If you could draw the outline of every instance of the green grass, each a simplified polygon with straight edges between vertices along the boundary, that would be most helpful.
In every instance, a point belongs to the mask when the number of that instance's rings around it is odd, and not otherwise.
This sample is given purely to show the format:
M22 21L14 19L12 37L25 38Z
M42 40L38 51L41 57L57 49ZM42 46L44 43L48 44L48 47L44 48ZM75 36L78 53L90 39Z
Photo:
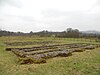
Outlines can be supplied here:
M95 42L95 39L91 39L91 42L90 39L80 38L76 39L78 38L74 39L76 38L61 38L47 37L35 37L31 36L33 37L25 36L5 36L7 37L4 36L2 37L0 37L0 40L1 38L3 42L9 42L7 43L11 42L9 43L16 42L42 42L46 41L46 42L50 41L53 42L49 44L58 44L71 43L98 43L100 42ZM11 46L7 46L5 47L9 47L13 48L18 47L16 48L20 47L22 48L25 47L23 48L28 47L39 46L44 45L48 45L44 43L42 44L36 44L38 43L34 44L36 43L28 45L23 45Z
M33 41L35 40L40 41L48 40L57 41L63 43L70 43L75 42L80 43L84 42L79 39L75 41L72 38L71 40L66 38L46 38L48 37L42 38L24 37L0 37L0 75L100 75L100 48L98 48L94 50L90 51L78 52L73 53L72 56L66 57L60 57L52 58L48 60L47 59L47 63L41 64L30 64L22 65L18 64L18 58L13 53L9 51L5 51L6 46L4 44L5 41L26 41L24 40ZM97 43L93 41L92 43ZM89 42L88 39L87 42ZM10 39L7 39L8 38Z

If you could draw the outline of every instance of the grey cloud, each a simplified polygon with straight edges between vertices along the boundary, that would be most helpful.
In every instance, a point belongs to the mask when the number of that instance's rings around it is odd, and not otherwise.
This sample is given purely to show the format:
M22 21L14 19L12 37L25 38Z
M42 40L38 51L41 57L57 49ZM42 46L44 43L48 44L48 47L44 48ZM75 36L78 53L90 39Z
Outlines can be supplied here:
M0 21L3 21L5 19L0 18Z
M0 0L0 4L2 4L4 2L9 2L9 0Z
M46 18L50 18L63 17L76 17L74 18L79 17L84 16L82 15L86 13L79 11L61 11L54 9L56 10L49 10L43 11L41 12L44 17Z
M66 12L61 11L57 10L53 10L49 9L51 10L47 10L40 12L42 13L44 17L50 17L48 18L53 17L58 17L66 15Z
M16 6L14 7L21 8L21 2L18 0L0 0L0 6L3 6L8 4L9 5Z
M1 18L0 19L2 21L6 21L6 17L7 18L11 19L10 18L16 19L14 18L18 18L17 22L18 21L19 21L22 20L20 21L30 22L34 22L35 20L33 17L29 16L21 16L13 15L3 14Z
M65 24L69 24L73 26L71 27L79 27L79 29L83 29L88 30L88 29L93 30L97 29L98 31L100 29L100 25L99 27L100 21L100 14L87 14L81 13L83 14L77 15L76 14L72 16L70 14L70 19L68 18L66 18L66 20Z
M29 16L16 16L19 18L23 20L24 21L34 22L35 20L33 17Z
M95 14L95 9L97 9L96 11L98 12L98 7L100 4L100 0L98 0L97 4L94 4L89 11L74 11L76 10L72 11L67 11L67 9L63 10L64 11L57 9L59 10L55 9L46 9L38 11L38 13L40 13L42 17L38 18L36 17L34 13L32 14L28 13L26 7L28 6L26 5L27 6L23 9L26 9L26 11L27 15L31 15L29 16L26 16L24 13L22 17L22 14L14 14L14 15L9 13L5 13L6 9L5 11L0 10L0 24L1 26L6 28L6 29L16 31L18 30L27 31L31 30L36 31L43 30L48 29L46 30L51 30L55 31L64 30L69 27L81 29L79 30L100 30L100 13L96 13ZM11 7L18 7L22 6L20 5L20 0L0 0L0 6L9 5L11 5ZM92 11L94 11L94 13L89 13ZM36 10L32 11L33 13ZM22 4L23 8L24 6ZM18 10L19 12L21 11L19 10ZM28 8L31 9L33 8ZM23 13L25 12L24 10ZM3 7L2 8L3 10ZM37 7L36 8L37 10ZM33 16L35 17L32 17ZM15 21L12 21L13 20Z
M100 0L98 0L97 3L98 4L100 5Z
M56 10L58 11L54 10L55 11L50 10L48 11L43 11L43 13L42 13L45 18L57 18L55 17L59 18L57 17L62 17L62 19L67 19L71 21L71 19L74 20L80 20L78 21L83 20L81 21L85 20L98 19L100 19L99 16L100 16L99 12L98 14L91 14L87 12L75 11L66 12L64 11L60 11Z
M87 12L76 11L70 12L59 11L57 10L58 11L54 10L55 11L48 10L50 11L46 10L48 11L43 11L43 13L41 14L43 14L46 19L47 17L47 20L45 20L45 23L50 24L56 27L59 27L57 28L61 30L62 27L64 29L66 27L72 27L82 29L86 29L86 30L90 29L94 30L92 29L96 30L95 29L99 30L100 28L99 23L100 25L100 14L99 13L97 14L91 14ZM56 20L51 20L54 18L58 19Z

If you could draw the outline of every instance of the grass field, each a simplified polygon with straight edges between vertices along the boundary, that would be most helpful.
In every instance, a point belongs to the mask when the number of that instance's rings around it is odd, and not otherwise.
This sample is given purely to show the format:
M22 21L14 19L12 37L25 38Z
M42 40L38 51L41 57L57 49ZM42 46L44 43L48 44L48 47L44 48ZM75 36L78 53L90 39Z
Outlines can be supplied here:
M0 37L0 75L100 75L100 48L99 48L92 50L87 50L83 52L76 52L71 55L73 56L65 57L60 57L52 58L47 60L47 63L41 64L30 64L20 65L18 62L18 57L13 53L9 51L6 51L5 48L8 47L15 47L13 48L18 47L16 48L21 47L29 47L45 45L50 44L55 44L70 43L96 43L95 40L93 40L90 42L90 39L84 39L78 38L80 39L68 38L59 38L45 37L39 38L41 37L23 37L19 36L17 37ZM6 42L10 43L17 42L24 42L22 43L29 42L35 42L37 43L33 43L27 44L27 43L23 45L23 44L21 45L18 43L13 46L14 45L7 45L3 44ZM98 41L97 43L99 43Z

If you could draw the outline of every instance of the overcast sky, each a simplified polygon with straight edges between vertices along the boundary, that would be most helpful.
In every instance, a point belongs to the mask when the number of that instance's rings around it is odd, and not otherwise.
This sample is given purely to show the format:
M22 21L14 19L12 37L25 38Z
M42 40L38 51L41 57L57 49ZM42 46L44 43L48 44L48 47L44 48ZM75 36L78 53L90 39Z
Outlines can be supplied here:
M33 31L49 30L50 31L61 31L65 30L70 27L72 28L76 28L82 31L85 30L96 30L100 31L100 0L0 0L0 28L5 30L16 31L28 32Z

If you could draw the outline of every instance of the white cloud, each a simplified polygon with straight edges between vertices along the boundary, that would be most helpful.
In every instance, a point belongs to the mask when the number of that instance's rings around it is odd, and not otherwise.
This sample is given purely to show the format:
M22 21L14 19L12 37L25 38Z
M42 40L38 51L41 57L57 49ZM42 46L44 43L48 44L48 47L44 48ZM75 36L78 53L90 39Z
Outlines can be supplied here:
M49 30L53 30L57 31L60 30L64 30L68 27L78 28L82 30L91 30L89 29L95 30L99 30L100 28L99 24L100 24L100 5L100 1L98 0L0 0L0 26L8 30L19 31L29 32L30 30L34 31L38 31L46 29ZM95 23L95 27L94 25Z

